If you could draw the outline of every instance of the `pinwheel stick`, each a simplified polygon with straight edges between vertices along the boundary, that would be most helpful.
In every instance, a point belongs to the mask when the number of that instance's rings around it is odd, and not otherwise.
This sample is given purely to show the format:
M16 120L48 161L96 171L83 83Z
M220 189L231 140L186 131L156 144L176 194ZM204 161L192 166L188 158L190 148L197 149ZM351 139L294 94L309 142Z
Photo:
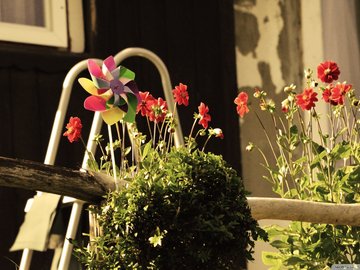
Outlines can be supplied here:
M118 189L117 177L116 172L116 166L114 150L113 143L113 138L112 134L111 125L108 125L108 131L110 146L110 150L112 162L113 172L114 178L116 189Z

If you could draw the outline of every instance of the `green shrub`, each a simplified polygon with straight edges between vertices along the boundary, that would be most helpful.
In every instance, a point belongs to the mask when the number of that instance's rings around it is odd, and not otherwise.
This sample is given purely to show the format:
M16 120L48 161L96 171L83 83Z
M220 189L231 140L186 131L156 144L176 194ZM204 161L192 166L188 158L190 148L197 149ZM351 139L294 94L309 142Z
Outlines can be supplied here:
M252 249L255 241L258 237L266 238L264 231L258 227L257 221L252 218L246 198L246 193L241 180L234 169L228 167L222 157L196 150L192 152L185 148L174 149L162 157L157 151L152 151L142 163L141 169L134 177L126 189L109 193L106 200L100 208L96 210L102 232L101 236L95 238L90 248L77 249L77 254L89 269L239 269L239 265L248 259L252 259Z

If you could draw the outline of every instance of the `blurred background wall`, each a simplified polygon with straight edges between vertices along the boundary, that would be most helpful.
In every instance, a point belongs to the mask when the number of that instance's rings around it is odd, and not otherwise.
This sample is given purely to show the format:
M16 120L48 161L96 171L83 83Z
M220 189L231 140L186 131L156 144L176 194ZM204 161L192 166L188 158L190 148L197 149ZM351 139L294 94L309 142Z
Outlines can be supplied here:
M235 24L235 35L237 78L238 90L245 90L252 96L255 86L267 92L269 97L273 98L279 109L284 98L283 91L284 87L293 83L297 85L297 91L301 93L303 85L303 70L311 67L316 77L316 69L318 64L326 60L336 61L340 67L341 73L339 81L346 81L352 84L355 89L359 89L360 85L359 28L359 2L352 0L345 1L331 0L234 0ZM251 113L240 121L241 146L243 175L246 188L251 191L252 196L275 196L268 181L263 179L263 175L267 175L266 170L260 165L263 161L261 155L255 151L247 152L245 149L249 142L253 142L263 149L268 157L271 157L270 149L255 115ZM255 262L249 264L247 269L269 269L261 263L261 250L272 250L268 245L257 243ZM267 127L273 127L271 120L257 108L255 103L249 109L257 111ZM287 224L282 221L266 220L260 224ZM326 112L326 106L316 109L322 113ZM270 160L273 165L275 160Z

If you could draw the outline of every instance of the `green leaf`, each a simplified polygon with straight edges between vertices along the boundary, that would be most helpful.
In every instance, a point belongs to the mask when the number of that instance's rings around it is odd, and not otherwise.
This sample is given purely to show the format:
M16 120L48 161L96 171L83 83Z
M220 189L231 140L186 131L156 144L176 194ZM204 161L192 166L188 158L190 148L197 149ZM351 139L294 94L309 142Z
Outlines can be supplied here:
M126 156L130 153L132 148L131 147L131 146L127 147L126 147L124 151L124 155Z
M290 128L290 134L293 135L298 135L298 127L296 125L292 125Z
M326 153L326 149L321 145L313 141L311 141L312 143L312 150L315 155L316 155L320 154L324 152Z
M333 159L337 160L347 158L349 158L351 154L351 147L349 143L347 142L343 142L336 144L332 150L331 150L330 154L333 158Z
M318 166L319 166L320 163L324 158L327 154L327 152L328 151L324 150L323 151L316 155L312 162L311 161L310 168L313 169Z
M294 256L292 256L288 259L285 261L286 265L290 265L294 266L300 263L303 263L304 261L304 260L298 257L293 255Z
M276 225L271 225L273 226L268 226L264 228L270 238L272 237L281 236L283 235L285 229L283 227Z
M270 243L271 245L272 246L279 249L284 248L289 248L290 246L289 244L280 240L276 240L274 241L273 241Z
M302 157L294 161L295 164L301 165L305 162L307 161L307 157L306 156L302 156Z
M269 269L274 270L280 270L282 266L282 261L281 254L279 253L263 251L262 254L262 261L265 265L269 266L273 266Z
M152 147L152 142L151 140L145 144L143 148L142 157L141 155L142 160L145 159L145 158L148 154L150 150Z
M358 166L353 166L355 167L353 171L352 172L348 174L348 180L347 178L348 183L352 185L359 184L360 182L360 165L356 165Z

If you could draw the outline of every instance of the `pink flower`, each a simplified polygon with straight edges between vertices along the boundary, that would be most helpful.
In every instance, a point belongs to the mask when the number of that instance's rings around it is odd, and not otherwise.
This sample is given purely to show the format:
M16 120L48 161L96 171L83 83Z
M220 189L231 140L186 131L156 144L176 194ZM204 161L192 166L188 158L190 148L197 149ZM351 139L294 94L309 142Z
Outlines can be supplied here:
M248 96L247 93L243 92L240 92L236 98L235 98L234 102L237 106L237 112L241 118L243 118L245 114L249 112L249 109L247 105L248 100Z
M154 100L150 102L150 105L151 111L148 116L149 116L150 121L154 121L156 123L163 122L165 118L168 111L167 103L161 98L157 98L159 99L154 99Z
M318 77L322 82L329 83L334 82L332 81L337 80L340 73L340 71L338 65L334 62L330 61L326 61L324 62L319 64L319 65L317 68Z
M81 136L82 124L80 118L76 117L70 117L70 119L67 125L66 126L67 131L63 134L64 137L65 135L72 144L74 141L78 141Z
M198 123L202 125L204 129L208 128L208 122L212 121L211 120L211 116L208 114L209 110L208 106L206 106L202 101L198 107L200 119Z
M305 88L303 92L303 93L297 95L296 98L297 99L296 103L301 109L305 110L309 110L313 107L315 107L315 102L318 101L316 92L314 92L312 88Z
M141 101L138 103L137 108L137 113L141 112L141 115L144 116L149 116L149 115L151 112L151 106L153 102L155 99L150 93L146 91L147 92L139 92L140 98Z
M172 90L174 97L175 101L178 105L182 105L183 104L184 106L188 106L189 102L189 97L187 89L187 85L181 83L177 86L174 87L176 88Z

